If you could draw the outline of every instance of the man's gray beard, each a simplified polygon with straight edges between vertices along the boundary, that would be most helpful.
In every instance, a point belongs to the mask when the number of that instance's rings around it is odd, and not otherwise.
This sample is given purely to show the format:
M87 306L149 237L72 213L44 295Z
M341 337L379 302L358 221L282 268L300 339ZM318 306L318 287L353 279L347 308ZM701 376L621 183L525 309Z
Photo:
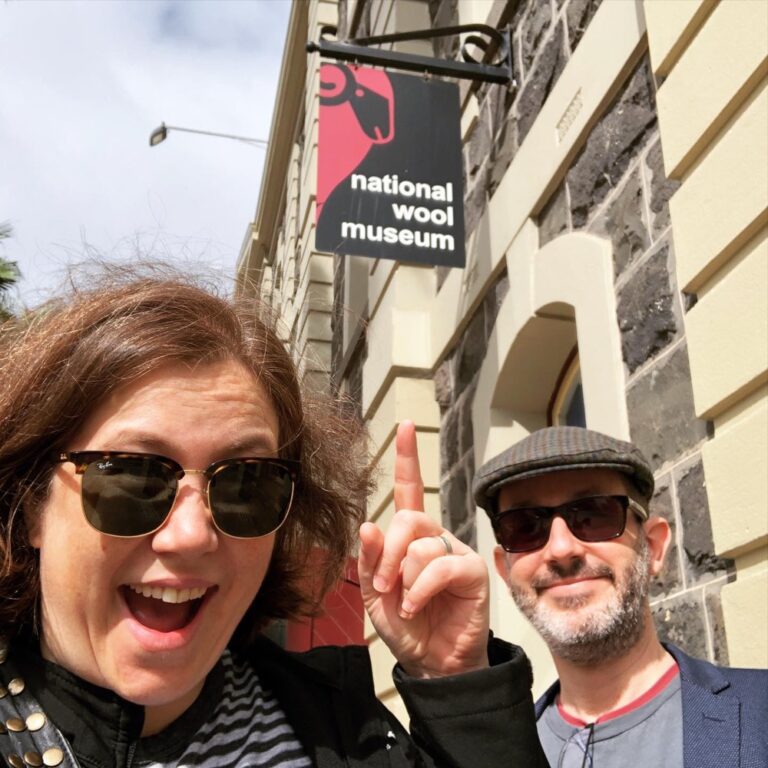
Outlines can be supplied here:
M650 556L646 540L641 531L636 549L637 557L623 575L621 583L616 582L615 576L607 567L593 573L582 560L566 574L553 571L552 578L582 575L614 575L615 591L603 609L595 609L588 613L577 627L572 627L568 608L579 609L588 602L582 598L574 598L560 610L554 611L538 602L537 597L514 586L510 587L511 594L517 605L546 642L552 654L579 665L590 666L622 655L637 643L644 629L646 616L645 611L650 579L649 571Z

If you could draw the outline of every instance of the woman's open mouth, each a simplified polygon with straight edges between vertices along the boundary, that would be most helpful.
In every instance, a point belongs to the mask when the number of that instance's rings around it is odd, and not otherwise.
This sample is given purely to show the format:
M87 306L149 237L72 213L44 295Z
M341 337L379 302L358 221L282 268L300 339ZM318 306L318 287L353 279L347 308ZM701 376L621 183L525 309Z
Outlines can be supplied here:
M174 632L182 629L192 622L210 590L206 588L177 589L172 587L151 586L147 584L126 584L119 589L132 616L145 627L158 632Z

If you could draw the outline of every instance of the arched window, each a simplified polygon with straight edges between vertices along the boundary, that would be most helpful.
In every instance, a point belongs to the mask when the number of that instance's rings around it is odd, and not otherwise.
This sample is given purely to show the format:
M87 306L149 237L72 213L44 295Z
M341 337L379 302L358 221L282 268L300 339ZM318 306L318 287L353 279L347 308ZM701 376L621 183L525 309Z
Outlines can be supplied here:
M581 376L578 348L574 347L565 362L556 383L548 408L547 421L549 426L573 426L586 427L586 417Z

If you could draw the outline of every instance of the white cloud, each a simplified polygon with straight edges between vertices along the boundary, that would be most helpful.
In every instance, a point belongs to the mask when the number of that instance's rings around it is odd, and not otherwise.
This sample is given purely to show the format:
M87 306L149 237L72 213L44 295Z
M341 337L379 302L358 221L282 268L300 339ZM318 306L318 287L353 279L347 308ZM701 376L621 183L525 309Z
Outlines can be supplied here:
M185 0L89 2L11 2L0 5L0 220L11 220L15 237L5 243L3 256L18 261L24 275L21 297L31 305L60 280L62 267L85 256L84 241L106 256L129 255L137 249L158 257L201 259L232 274L243 236L256 207L264 151L235 141L172 132L167 142L153 149L148 146L149 132L160 123L267 138L290 4L287 0Z

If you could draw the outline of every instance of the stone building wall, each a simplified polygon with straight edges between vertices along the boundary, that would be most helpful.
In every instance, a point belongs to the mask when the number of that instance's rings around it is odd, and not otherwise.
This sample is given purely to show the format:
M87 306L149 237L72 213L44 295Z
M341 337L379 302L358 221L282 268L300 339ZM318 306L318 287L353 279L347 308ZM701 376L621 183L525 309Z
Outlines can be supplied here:
M617 313L626 377L626 397L631 436L651 460L658 480L654 508L670 520L675 537L665 573L652 588L654 615L661 635L696 655L727 663L728 656L718 592L729 578L729 561L715 556L700 452L708 434L708 423L695 417L683 315L694 302L677 287L668 201L678 185L665 178L655 100L656 88L646 53L628 75L620 92L599 118L566 173L540 211L538 219L540 247L564 233L583 231L609 239L613 246ZM598 8L601 0L529 0L518 3L495 3L492 13L509 18L514 28L514 56L517 90L490 84L477 89L478 115L464 145L466 233L471 233ZM498 276L455 344L435 372L435 389L441 413L440 444L441 508L445 525L470 544L475 544L475 506L470 494L474 468L471 411L477 376L500 303L514 275ZM458 23L457 0L431 1L430 10L434 22Z
M768 294L756 295L768 262L768 108L767 91L768 6L744 0L407 0L308 0L293 5L259 207L246 235L237 272L242 292L253 290L282 312L284 335L309 387L341 391L370 428L380 484L369 505L369 516L385 527L394 511L392 487L395 425L406 417L415 421L425 484L425 511L491 559L494 541L486 518L478 518L469 492L477 463L544 422L556 380L578 337L588 424L639 443L654 465L657 482L655 509L669 519L675 535L666 570L652 586L653 607L660 634L699 656L753 666L766 663L765 606L768 425L768 326L756 328ZM339 24L340 38L478 22L512 29L515 88L460 81L467 241L467 269L433 268L314 251L319 56L304 49L325 24ZM516 612L500 579L490 580L493 628L524 643L532 659L539 692L554 676L549 652ZM392 657L367 624L366 628L378 695L404 717L391 682ZM456 39L402 44L410 52L458 55Z
M728 566L732 578L710 602L719 604L728 638L728 661L737 666L768 666L768 477L768 291L768 62L768 4L747 0L677 3L644 0L642 5L652 66L657 82L658 117L666 171L678 188L668 204L675 246L674 265L678 288L685 293L682 321L693 390L693 411L707 423L707 439L689 474L677 481L678 494L697 493L702 482L706 482L706 499L691 497L689 509L681 505L687 568L693 568L695 578L723 564L709 552L734 560ZM696 519L693 506L707 511L706 518Z
M239 269L284 316L286 337L309 385L347 393L352 409L370 425L380 481L368 515L385 526L394 509L391 483L396 423L406 417L415 421L425 483L425 510L490 559L494 541L486 520L478 518L469 491L478 460L543 422L557 373L579 337L587 420L593 426L635 440L652 460L657 480L656 509L670 520L675 538L665 573L653 585L653 607L661 635L697 654L725 663L747 645L748 621L728 650L734 611L759 615L760 579L747 579L766 550L761 520L767 495L755 480L737 503L752 505L752 518L729 514L734 485L721 469L724 456L741 452L742 474L758 475L744 457L744 422L757 435L753 411L767 422L765 365L760 369L759 333L739 361L729 346L731 368L745 368L718 394L706 372L720 354L703 339L706 325L745 272L758 275L759 254L749 236L768 243L760 175L751 169L755 193L735 202L697 177L697 157L707 146L686 133L687 121L659 126L660 116L686 102L695 64L717 56L726 31L740 29L729 43L730 58L750 29L760 29L734 12L737 1L697 0L682 4L635 0L308 0L294 5L261 201L245 243ZM479 22L513 29L515 88L460 81L468 261L466 270L433 268L314 251L314 214L319 56L305 56L304 43L317 38L321 24L339 24L341 37ZM761 46L754 42L739 59L739 79L707 80L706 120L700 116L699 134L710 142L731 118L740 133L759 135L755 95ZM696 205L709 204L710 190L730 219L727 258L714 250L703 267L692 256L719 241L720 217L706 242L696 235ZM511 636L523 631L503 585L491 579L493 627ZM366 629L379 695L392 707L391 659L369 625ZM746 176L732 142L718 147L699 163L719 181L731 167L721 158L727 149L740 176ZM547 683L549 654L525 636L539 683ZM458 55L457 40L442 38L419 46L418 53ZM656 55L649 22L654 12L658 30L676 26L678 38L656 34L663 51ZM766 643L758 638L750 657L759 659ZM565 314L547 318L539 312L554 306Z

